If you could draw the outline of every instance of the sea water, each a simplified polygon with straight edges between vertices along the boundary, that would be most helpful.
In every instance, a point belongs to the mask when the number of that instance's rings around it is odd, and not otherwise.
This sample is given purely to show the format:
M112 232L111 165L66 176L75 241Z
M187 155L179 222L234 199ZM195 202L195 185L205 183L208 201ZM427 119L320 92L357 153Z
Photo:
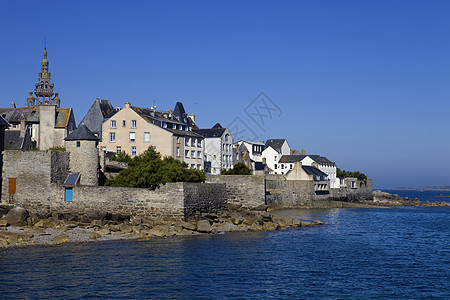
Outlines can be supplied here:
M265 299L450 299L450 207L400 207L391 209L345 209L287 210L275 212L303 220L322 220L330 225L270 232L247 232L152 239L148 241L119 241L18 248L0 250L0 299L97 299Z

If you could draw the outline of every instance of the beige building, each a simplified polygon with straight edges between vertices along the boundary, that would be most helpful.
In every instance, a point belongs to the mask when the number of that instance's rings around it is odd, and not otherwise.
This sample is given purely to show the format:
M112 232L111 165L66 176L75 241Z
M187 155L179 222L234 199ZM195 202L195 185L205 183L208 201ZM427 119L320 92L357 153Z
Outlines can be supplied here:
M196 127L192 116L187 115L181 102L177 102L174 111L159 111L154 108L144 108L131 106L131 103L126 103L124 108L120 109L116 109L116 113L111 116L102 123L102 135L100 145L101 150L110 152L119 153L123 151L133 157L140 154L151 147L160 153L162 157L170 156L186 163L189 168L203 170L204 142L204 138L200 135L193 132L192 129Z

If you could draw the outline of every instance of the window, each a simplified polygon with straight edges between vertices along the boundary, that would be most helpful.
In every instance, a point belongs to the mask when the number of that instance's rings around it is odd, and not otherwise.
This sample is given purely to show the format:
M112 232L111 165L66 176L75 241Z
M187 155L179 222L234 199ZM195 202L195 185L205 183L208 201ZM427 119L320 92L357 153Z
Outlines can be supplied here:
M195 151L193 150L191 150L191 158L195 158Z
M200 159L201 157L201 151L197 151L197 158Z
M129 134L130 142L135 142L135 132L130 132Z
M225 141L228 142L229 138L229 134L226 134L225 137Z
M185 138L185 146L189 146L190 140L190 138Z
M122 127L126 127L126 120L123 120L122 123Z
M177 125L176 124L172 124L172 129L177 129Z
M156 149L156 146L152 146L152 147L156 152L157 147Z
M116 137L115 136L115 132L111 132L110 135L110 142L115 142Z
M201 169L201 165L199 164L197 164L197 169L201 170L199 169Z
M177 144L180 144L180 137L177 137Z
M116 121L115 120L111 120L110 124L111 126L111 128L116 128Z
M189 156L189 150L185 150L185 157L188 158Z
M121 146L117 146L116 149L116 154L120 154L121 152Z
M132 157L136 156L136 146L132 146L131 149L131 155Z
M176 156L179 157L180 157L180 147L177 147L176 150Z
M167 128L167 123L166 122L162 122L162 126L163 128Z
M137 121L135 120L131 120L131 128L136 128L137 126Z
M191 146L194 147L196 143L196 139L192 138Z
M101 150L104 151L106 151L106 146L102 146Z
M291 165L290 163L290 169L294 168L293 167L292 163Z
M275 163L274 168L277 169L277 164L276 165Z
M191 169L194 169L195 167L194 163L193 165L192 163L190 166Z
M150 142L150 132L144 132L144 142Z
M277 161L277 156L274 156L274 161Z
M79 141L76 142L76 147L79 148L80 148L81 144L81 142Z
M197 147L201 147L202 145L201 141L199 138L197 141Z

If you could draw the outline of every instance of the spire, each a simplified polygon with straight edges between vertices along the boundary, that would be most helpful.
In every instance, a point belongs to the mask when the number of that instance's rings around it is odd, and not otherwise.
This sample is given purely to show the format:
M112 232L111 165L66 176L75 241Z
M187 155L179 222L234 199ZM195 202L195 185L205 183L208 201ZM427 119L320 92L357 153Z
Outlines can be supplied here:
M16 106L14 100L12 100L11 107L12 108L16 108Z
M45 39L43 54L43 58L41 62L41 72L39 72L39 76L38 81L35 85L36 105L44 104L51 105L57 105L59 108L60 102L59 96L52 99L54 93L54 84L50 82L51 78L51 74L49 71L49 62L47 58L46 41ZM30 94L28 101L27 100L28 105L31 105L31 96ZM56 99L56 101L53 100Z

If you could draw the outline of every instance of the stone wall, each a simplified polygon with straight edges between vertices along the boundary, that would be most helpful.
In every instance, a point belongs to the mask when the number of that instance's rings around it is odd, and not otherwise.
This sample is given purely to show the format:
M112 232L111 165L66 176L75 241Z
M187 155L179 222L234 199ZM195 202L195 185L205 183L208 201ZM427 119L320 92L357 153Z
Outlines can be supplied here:
M187 218L193 215L197 212L205 212L214 213L228 209L227 208L227 196L226 185L222 183L184 183L184 216Z
M71 173L80 173L80 185L90 185L94 186L98 185L98 179L99 157L98 150L96 146L97 141L82 140L78 141L66 141L66 147L70 154L70 163L69 165Z
M213 183L222 183L226 185L227 202L230 203L243 205L251 208L266 204L265 197L265 175L207 175L206 182Z
M331 189L331 193L334 200L338 201L351 202L358 202L361 200L373 200L373 182L372 178L367 180L356 180L353 188L349 183L346 187L342 187L339 189Z

